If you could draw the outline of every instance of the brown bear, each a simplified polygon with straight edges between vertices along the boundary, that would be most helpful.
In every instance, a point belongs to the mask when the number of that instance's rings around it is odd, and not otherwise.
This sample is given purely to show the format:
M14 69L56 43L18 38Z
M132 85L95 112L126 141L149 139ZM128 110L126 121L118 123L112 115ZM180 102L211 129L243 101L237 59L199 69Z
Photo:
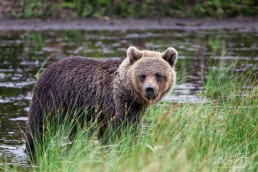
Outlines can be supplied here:
M132 46L127 49L127 58L123 59L111 59L101 60L78 57L74 57L66 58L56 63L51 64L41 75L35 86L32 99L30 106L26 136L27 142L27 149L33 152L34 148L33 139L38 132L43 133L44 120L46 116L54 116L57 109L63 111L62 115L68 115L75 106L78 112L86 112L87 120L96 119L102 124L99 132L101 136L109 123L113 122L118 129L125 120L135 124L139 122L144 112L148 105L156 103L163 97L172 90L175 84L176 80L175 66L178 54L176 50L170 47L166 51L162 53L154 51L144 50L140 50Z

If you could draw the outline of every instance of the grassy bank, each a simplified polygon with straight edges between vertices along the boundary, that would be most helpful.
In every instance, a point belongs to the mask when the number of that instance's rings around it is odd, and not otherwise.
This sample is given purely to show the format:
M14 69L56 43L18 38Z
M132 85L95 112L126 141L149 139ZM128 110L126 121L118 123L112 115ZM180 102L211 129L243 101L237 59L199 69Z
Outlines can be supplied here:
M131 131L130 128L125 131L122 139L118 139L110 144L105 144L97 143L97 139L90 135L90 128L79 131L71 147L67 137L69 130L69 125L58 127L58 132L48 132L50 133L43 148L38 147L37 160L36 164L28 170L37 171L127 171L216 171L258 171L258 165L258 96L257 79L253 72L238 73L234 72L235 65L225 65L221 64L219 68L209 68L207 80L205 82L207 102L199 104L179 104L175 103L156 106L149 108L143 120L144 127L137 132ZM5 172L11 169L7 166L5 166Z
M22 0L19 5L16 4L10 15L14 17L23 18L39 17L42 18L59 17L96 17L100 16L119 17L213 17L220 18L224 17L247 16L251 16L258 15L258 3L254 0L245 0L247 1L235 0L226 1L220 0L212 0L208 1L204 0L173 0L175 1L168 0L158 1L146 0L138 1L134 0L130 1L124 1L118 0L114 1L110 0L97 0L93 1L83 0L49 0L45 1L41 0Z

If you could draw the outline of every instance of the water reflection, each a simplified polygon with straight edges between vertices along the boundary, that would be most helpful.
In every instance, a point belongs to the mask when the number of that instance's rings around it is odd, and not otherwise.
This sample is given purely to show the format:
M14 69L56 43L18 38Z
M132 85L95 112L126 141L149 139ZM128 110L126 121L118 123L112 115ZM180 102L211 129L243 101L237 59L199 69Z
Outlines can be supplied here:
M207 75L207 67L212 66L216 67L222 60L230 60L234 61L238 58L239 68L236 70L242 71L255 66L258 70L258 47L257 43L258 37L258 33L250 33L246 32L242 33L234 31L208 31L192 32L176 30L149 30L147 31L76 31L20 32L0 32L0 135L0 154L1 158L7 157L11 163L26 164L26 157L24 153L24 141L22 138L22 131L24 129L27 118L28 107L32 92L33 86L36 80L35 75L47 59L49 63L63 58L68 55L79 55L98 58L108 58L125 57L125 52L129 45L134 45L144 49L151 49L164 50L170 46L174 46L179 52L179 58L177 66L177 71L179 76L178 83L172 95L165 98L165 100L182 103L202 103L207 101L202 93L204 90L204 82Z

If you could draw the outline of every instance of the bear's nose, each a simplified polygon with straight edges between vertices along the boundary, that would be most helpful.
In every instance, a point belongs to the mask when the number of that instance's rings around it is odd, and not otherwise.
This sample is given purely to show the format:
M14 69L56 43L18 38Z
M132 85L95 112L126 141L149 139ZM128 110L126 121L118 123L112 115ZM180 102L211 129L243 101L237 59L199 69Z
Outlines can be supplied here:
M146 88L146 92L148 96L149 97L153 97L155 89L153 89L155 88L150 86Z

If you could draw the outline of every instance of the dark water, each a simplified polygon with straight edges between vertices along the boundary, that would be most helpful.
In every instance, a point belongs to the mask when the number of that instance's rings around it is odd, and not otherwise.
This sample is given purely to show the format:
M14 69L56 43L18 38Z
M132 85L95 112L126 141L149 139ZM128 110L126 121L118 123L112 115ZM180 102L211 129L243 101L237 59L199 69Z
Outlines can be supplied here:
M0 162L6 159L13 164L26 165L26 156L24 152L24 140L21 132L25 127L28 112L29 102L32 96L32 91L35 81L37 72L46 61L50 62L59 60L69 55L80 55L99 58L106 57L126 57L125 52L129 45L134 45L143 48L160 50L163 51L169 46L175 47L179 53L179 59L177 65L178 74L182 76L189 76L188 79L181 80L172 94L165 98L166 100L183 103L186 102L199 103L207 100L199 94L204 90L203 81L207 73L207 67L212 66L216 67L221 61L228 60L234 61L238 59L239 66L239 70L245 70L251 67L258 68L258 32L248 32L241 33L235 30L200 31L196 32L189 32L177 30L158 30L152 31L147 31L59 31L37 32L28 31L26 32L0 32L0 158Z

